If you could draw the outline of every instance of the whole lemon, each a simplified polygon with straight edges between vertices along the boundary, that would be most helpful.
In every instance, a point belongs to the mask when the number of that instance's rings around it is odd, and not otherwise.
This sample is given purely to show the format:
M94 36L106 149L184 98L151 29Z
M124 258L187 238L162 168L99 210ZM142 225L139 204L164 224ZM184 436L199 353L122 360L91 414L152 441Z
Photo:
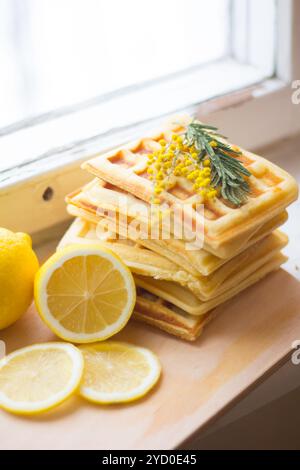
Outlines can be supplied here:
M15 233L0 227L0 330L5 328L11 325L27 310L31 303L33 298L33 294L34 278L39 266L38 260L32 248L32 242L29 235L22 233Z

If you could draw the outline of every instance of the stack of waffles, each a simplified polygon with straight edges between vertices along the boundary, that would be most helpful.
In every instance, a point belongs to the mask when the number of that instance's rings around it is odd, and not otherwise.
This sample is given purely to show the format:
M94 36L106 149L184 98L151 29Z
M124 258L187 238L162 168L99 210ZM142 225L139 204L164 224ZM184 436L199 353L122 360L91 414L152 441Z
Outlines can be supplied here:
M298 191L297 184L291 176L267 160L243 150L240 159L251 174L249 179L250 191L248 198L242 206L234 206L219 196L199 205L199 196L193 193L192 185L183 177L175 177L172 186L160 195L161 207L167 204L168 210L160 210L155 213L157 217L152 217L153 184L149 179L147 169L147 155L158 149L160 140L170 141L174 133L182 134L190 121L189 117L175 118L175 123L170 122L156 133L103 155L97 156L83 164L83 168L91 173L95 178L88 184L67 197L68 210L75 220L61 241L59 248L76 243L100 243L117 254L133 273L137 288L137 300L133 317L183 339L192 341L198 338L204 327L218 311L217 307L241 292L281 266L287 259L281 252L289 240L278 228L287 220L286 207L297 198ZM175 232L178 221L202 233L201 243L191 243L191 231L180 236ZM167 236L162 228L167 218L169 231Z

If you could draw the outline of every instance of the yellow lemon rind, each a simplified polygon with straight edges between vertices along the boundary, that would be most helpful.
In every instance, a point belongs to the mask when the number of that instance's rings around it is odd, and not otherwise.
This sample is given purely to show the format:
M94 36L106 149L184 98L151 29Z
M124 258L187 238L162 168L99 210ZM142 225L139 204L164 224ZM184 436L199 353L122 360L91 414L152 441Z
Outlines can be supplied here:
M39 268L39 263L37 257L32 248L31 238L28 234L20 233L16 233L0 227L0 309L1 313L0 318L0 330L7 328L16 322L27 310L31 304L33 299L33 288L35 275Z

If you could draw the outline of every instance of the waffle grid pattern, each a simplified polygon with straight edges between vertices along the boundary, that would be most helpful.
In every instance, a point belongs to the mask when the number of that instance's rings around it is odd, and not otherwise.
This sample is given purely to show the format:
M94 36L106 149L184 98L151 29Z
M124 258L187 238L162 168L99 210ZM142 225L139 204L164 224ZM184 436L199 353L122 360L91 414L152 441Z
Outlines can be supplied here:
M240 207L234 207L220 198L205 203L204 220L197 210L192 211L194 220L204 224L205 236L208 249L217 250L226 239L234 238L238 233L247 232L262 220L266 221L280 212L290 203L297 198L298 190L295 180L286 172L270 162L249 152L243 151L242 162L252 174L249 180L251 192L246 203ZM151 138L142 139L125 147L93 159L85 163L83 167L98 177L147 202L151 202L153 193L152 183L148 180L146 168L147 154L159 147L159 141L163 136L165 140L170 140L172 133L181 131L184 127L176 125L172 130L166 130ZM173 177L173 187L161 197L173 207L179 207L183 203L195 207L196 203L202 202L197 195L193 194L191 182L179 177Z

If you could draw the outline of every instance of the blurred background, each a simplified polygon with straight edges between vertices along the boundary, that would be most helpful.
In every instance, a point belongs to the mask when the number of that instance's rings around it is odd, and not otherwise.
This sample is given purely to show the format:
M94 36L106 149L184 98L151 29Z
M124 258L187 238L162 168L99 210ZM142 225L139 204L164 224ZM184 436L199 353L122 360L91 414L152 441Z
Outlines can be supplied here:
M190 0L154 0L149 1L130 0L0 0L0 126L5 126L15 121L87 100L98 95L157 78L195 66L218 60L229 54L230 34L230 0L212 0L208 1Z

